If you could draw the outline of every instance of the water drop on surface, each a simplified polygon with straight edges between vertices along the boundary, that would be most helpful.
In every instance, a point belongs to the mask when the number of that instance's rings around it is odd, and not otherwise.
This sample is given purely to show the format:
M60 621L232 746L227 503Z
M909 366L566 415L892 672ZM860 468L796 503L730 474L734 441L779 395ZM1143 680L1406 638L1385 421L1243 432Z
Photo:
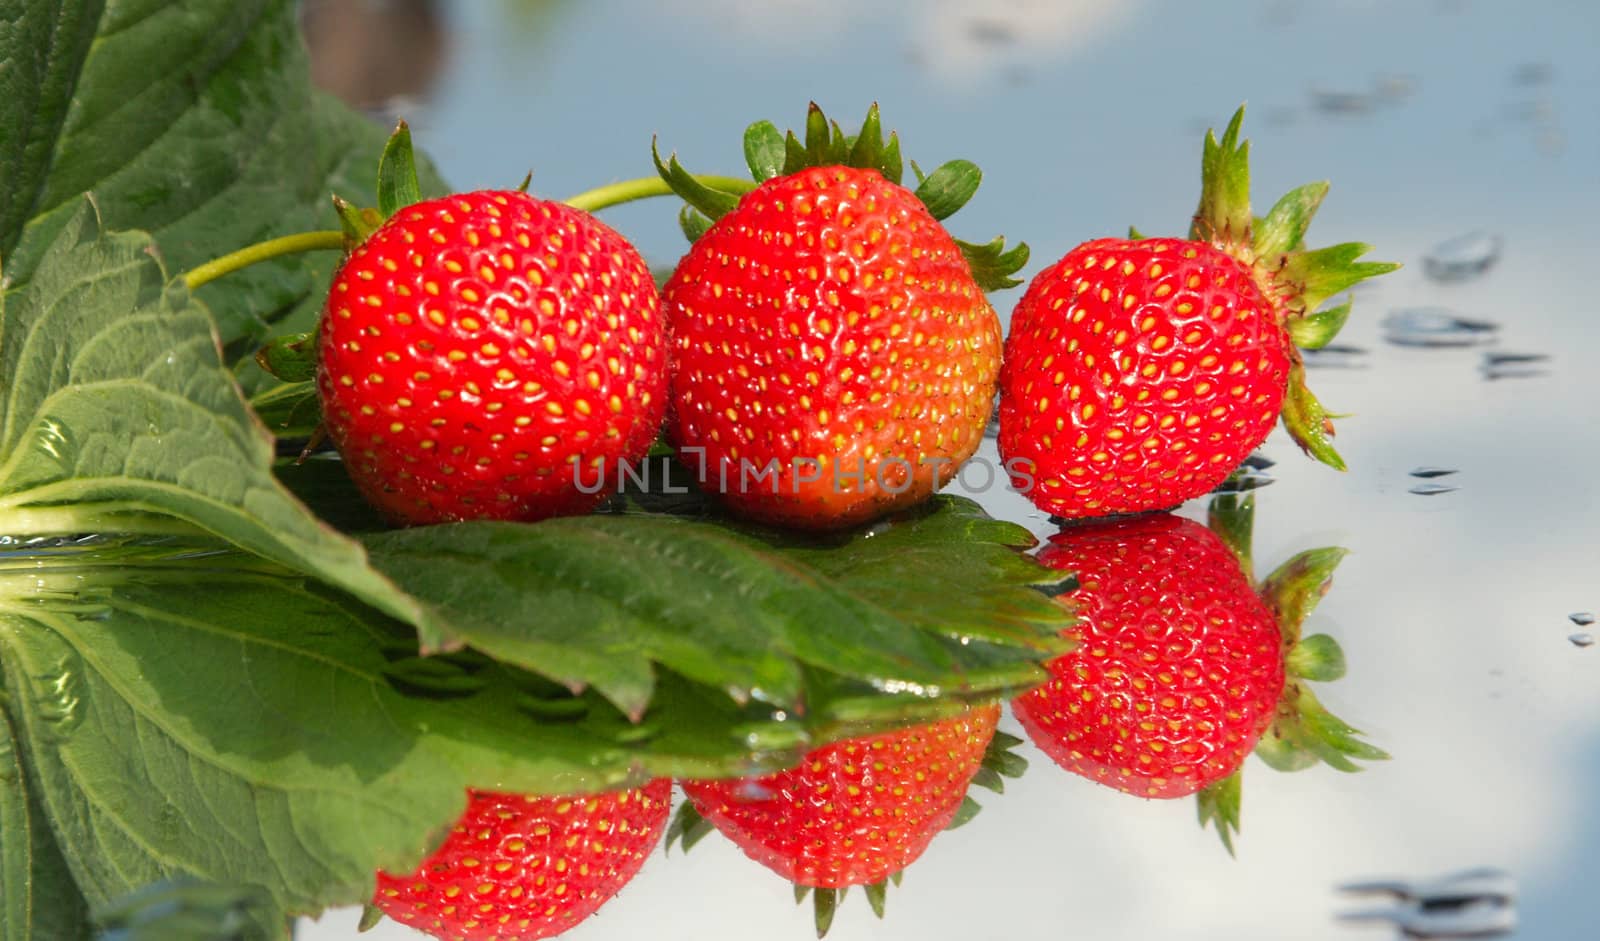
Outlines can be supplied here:
M1380 323L1386 341L1394 345L1433 348L1475 346L1494 342L1500 325L1493 322L1462 317L1448 308L1425 306L1392 310Z
M1586 632L1578 632L1569 635L1568 640L1575 646L1582 648L1586 648L1595 644L1595 639L1592 633Z
M1452 468L1446 468L1424 465L1416 468L1409 472L1409 476L1426 479L1429 479L1456 474L1459 470Z
M1412 494L1426 496L1432 496L1455 491L1460 488L1449 485L1426 483L1411 487L1408 492Z
M1439 243L1429 250L1423 259L1424 273L1431 279L1441 282L1452 282L1468 280L1483 275L1498 261L1503 248L1503 241L1499 236L1480 230L1451 238Z
M1549 371L1543 367L1551 358L1548 354L1528 353L1491 352L1484 354L1481 371L1486 380L1493 380L1511 378L1530 378L1546 375Z
M1323 368L1362 369L1367 368L1368 364L1365 359L1368 350L1357 346L1337 344L1330 344L1319 349L1306 349L1301 351L1303 361L1307 368Z
M1569 619L1575 624L1579 626L1588 626L1595 623L1595 615L1589 612L1575 612L1569 615Z

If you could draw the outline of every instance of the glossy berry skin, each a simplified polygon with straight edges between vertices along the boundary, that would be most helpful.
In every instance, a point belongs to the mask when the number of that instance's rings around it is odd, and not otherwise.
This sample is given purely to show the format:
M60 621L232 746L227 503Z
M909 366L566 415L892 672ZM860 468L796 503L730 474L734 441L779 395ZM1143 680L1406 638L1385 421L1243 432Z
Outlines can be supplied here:
M663 777L639 789L580 796L548 797L469 791L469 806L441 847L412 874L400 878L380 871L373 904L389 917L445 941L523 941L554 936L585 920L633 878L664 832L671 799L671 782Z
M1210 244L1172 239L1105 239L1084 243L1036 276L1015 309L1005 349L998 446L1016 486L1050 514L1072 519L1168 508L1211 491L1266 438L1280 415L1294 353L1276 297L1263 291L1252 268Z
M425 201L398 211L350 255L334 278L320 330L318 381L326 427L356 485L373 505L396 523L419 524L474 518L529 520L587 511L602 499L621 462L642 457L658 432L665 406L666 366L665 332L653 279L639 255L620 235L583 212L515 192L484 191Z
M1210 530L1193 521L1162 514L1068 528L1055 536L1037 558L1049 568L1077 572L1080 587L1061 599L1075 608L1079 621L1068 633L1079 646L1048 664L1052 679L1014 701L1012 710L1030 738L1062 768L1142 798L1174 798L1194 793L1238 770L1272 720L1285 687L1285 671L1279 627L1225 545Z
M915 861L956 814L993 738L1000 712L997 703L974 707L951 719L892 732L841 741L808 753L797 768L753 779L682 782L684 790L698 812L753 859L797 885L830 888L877 883Z
M877 171L829 165L771 179L749 193L697 240L662 292L672 332L672 434L683 458L736 514L796 528L826 529L853 525L922 501L948 481L980 443L996 388L1000 350L999 323L955 241L910 191L888 181ZM774 461L774 476L755 479Z

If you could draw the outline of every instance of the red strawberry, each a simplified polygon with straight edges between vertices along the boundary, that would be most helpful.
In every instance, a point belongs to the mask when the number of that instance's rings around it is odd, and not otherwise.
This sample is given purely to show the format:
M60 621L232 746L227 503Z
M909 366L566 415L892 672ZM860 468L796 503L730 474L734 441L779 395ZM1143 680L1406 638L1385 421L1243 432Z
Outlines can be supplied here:
M814 107L805 148L790 134L788 149L774 127L762 121L746 137L750 164L761 185L741 198L697 185L674 160L660 172L690 202L714 220L696 240L662 291L672 335L671 433L682 457L736 514L789 526L821 530L853 525L924 500L949 480L980 443L996 389L1001 330L968 256L997 269L985 272L988 286L1003 284L1006 265L1020 265L1024 254L959 244L939 223L977 188L977 167L958 160L931 174L915 192L900 186L898 142L882 143L875 108L861 134L849 140Z
M1320 705L1305 681L1337 679L1343 672L1343 652L1327 634L1301 638L1301 624L1327 588L1344 549L1316 549L1294 556L1255 589L1248 574L1254 498L1229 495L1212 500L1212 529L1166 513L1064 528L1037 556L1045 566L1076 574L1077 587L1061 598L1079 617L1067 634L1078 646L1048 664L1052 679L1013 701L1013 711L1031 739L1062 768L1140 797L1171 798L1200 793L1201 823L1214 823L1227 848L1240 819L1240 766L1252 750L1279 770L1298 770L1322 762L1343 771L1359 770L1352 760L1387 758Z
M604 497L603 482L615 480L618 463L642 457L657 433L665 406L666 338L651 274L635 250L618 233L581 211L516 192L485 191L420 202L400 209L353 251L334 279L320 330L318 380L326 427L359 488L375 506L398 523L428 523L467 518L534 519L589 510Z
M1014 311L1002 369L999 448L1015 485L1051 514L1071 518L1168 508L1212 490L1266 437L1281 413L1295 441L1317 458L1342 470L1345 465L1331 446L1332 421L1307 388L1298 349L1324 346L1345 322L1350 304L1317 310L1334 293L1399 266L1355 261L1369 249L1355 242L1312 251L1303 247L1304 231L1327 190L1327 183L1305 185L1284 197L1263 220L1252 218L1248 200L1248 143L1237 142L1242 108L1219 143L1209 134L1205 145L1202 198L1189 239L1101 239L1081 245L1037 275Z
M1014 701L1014 712L1035 743L1065 769L1138 796L1166 798L1190 795L1236 771L1271 721L1284 689L1283 651L1278 626L1227 548L1208 528L1189 520L1162 514L1062 530L1037 557L1045 566L1076 573L1079 587L1067 595L1080 618L1070 634L1079 646L1048 664L1053 679Z
M882 914L884 881L920 857L935 836L956 821L973 778L998 790L998 775L1016 776L1026 764L1004 750L1020 740L995 732L1001 709L997 703L975 706L953 718L891 732L840 741L807 753L796 768L756 778L682 782L692 806L688 821L676 821L668 843L680 832L688 849L709 823L739 846L748 856L800 887L816 887L819 936L826 931L838 890L854 885L868 886L874 907Z
M506 941L552 937L585 920L632 879L663 832L671 799L670 781L663 777L639 789L583 796L549 797L470 791L470 805L441 847L409 876L397 877L380 871L373 905L391 918L446 941Z

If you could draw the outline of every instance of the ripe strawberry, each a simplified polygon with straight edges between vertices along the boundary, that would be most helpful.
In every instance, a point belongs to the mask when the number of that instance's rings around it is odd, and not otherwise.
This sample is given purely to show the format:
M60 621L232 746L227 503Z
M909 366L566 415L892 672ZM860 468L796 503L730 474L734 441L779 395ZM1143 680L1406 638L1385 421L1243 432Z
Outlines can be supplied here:
M358 487L375 506L398 523L429 523L468 518L533 519L586 511L600 501L620 462L641 458L658 432L665 406L666 359L664 327L651 274L635 250L616 232L583 212L517 192L487 191L455 195L402 207L355 249L335 276L320 329L318 383L326 428Z
M946 720L833 743L806 754L796 768L755 778L681 782L692 806L669 834L668 843L681 834L687 850L710 823L755 860L798 886L817 888L818 933L825 932L839 891L853 885L868 886L873 905L882 914L884 881L917 859L939 832L952 826L974 780L999 790L998 774L1019 775L1026 762L1004 750L1021 740L995 732L1000 713L999 704L984 704Z
M1194 793L1236 771L1269 724L1284 687L1283 651L1278 626L1226 547L1210 530L1192 521L1164 514L1064 529L1037 556L1048 567L1076 572L1079 587L1065 596L1074 604L1080 621L1070 632L1078 647L1048 664L1053 679L1014 701L1014 712L1035 743L1065 769L1138 796L1168 798Z
M1167 513L1065 527L1037 556L1044 565L1076 574L1078 587L1061 598L1079 617L1067 634L1078 646L1048 664L1052 679L1013 701L1013 711L1031 739L1060 766L1097 782L1140 797L1171 798L1201 793L1201 823L1214 822L1229 851L1240 813L1239 768L1253 749L1280 770L1296 770L1323 761L1340 770L1358 770L1351 758L1376 759L1388 756L1357 738L1358 732L1327 712L1305 685L1306 680L1332 680L1343 674L1343 655L1327 635L1300 636L1301 623L1327 588L1343 549L1320 549L1297 555L1255 589L1248 574L1253 498L1230 495L1213 500L1213 530Z
M927 177L915 192L900 186L900 155L895 137L883 144L875 107L858 137L848 138L813 105L805 145L762 121L747 134L747 155L759 185L741 198L698 185L674 160L659 171L704 216L685 216L694 244L662 291L672 336L671 437L685 460L735 513L800 529L826 529L853 525L924 500L948 481L979 445L995 392L1000 350L1000 323L982 291L1011 283L1004 276L1025 260L1025 246L1001 255L999 241L981 249L954 240L939 222L972 195L979 177L976 166L956 160Z
M664 831L671 798L671 782L663 777L639 789L582 796L548 797L469 791L470 805L441 847L409 876L397 877L380 871L373 905L389 917L446 941L506 941L552 937L585 920L633 878Z
M1219 143L1209 134L1204 147L1201 201L1189 239L1101 239L1082 244L1037 275L1014 311L1002 369L999 447L1015 486L1052 515L1075 518L1169 508L1213 489L1266 437L1281 413L1293 438L1314 457L1342 470L1344 465L1328 439L1334 434L1328 414L1309 392L1297 347L1316 348L1330 341L1349 315L1350 304L1317 310L1334 293L1399 266L1357 261L1369 248L1353 242L1313 251L1303 247L1305 229L1327 190L1327 183L1310 184L1288 193L1263 219L1252 218L1248 198L1248 143L1238 143L1242 108Z

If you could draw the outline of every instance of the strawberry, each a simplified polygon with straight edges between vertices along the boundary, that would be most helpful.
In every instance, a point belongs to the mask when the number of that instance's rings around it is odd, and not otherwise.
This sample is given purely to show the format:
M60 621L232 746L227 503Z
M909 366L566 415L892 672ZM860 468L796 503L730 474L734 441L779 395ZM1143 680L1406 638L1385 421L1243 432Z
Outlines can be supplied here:
M552 937L585 920L633 878L665 829L671 797L670 781L662 777L638 789L590 795L556 797L469 791L470 804L440 848L408 876L379 872L373 906L385 915L445 941L506 941Z
M665 332L653 280L644 262L623 237L582 211L513 191L483 191L424 201L400 208L353 250L335 276L320 328L318 382L325 425L355 482L368 500L395 522L413 524L475 518L531 520L589 510L601 500L620 463L641 458L656 437L666 404Z
M853 885L867 886L871 902L881 917L885 882L918 858L939 832L966 820L977 808L965 796L973 780L999 790L999 775L1016 776L1026 764L1005 749L1021 741L996 731L1001 708L996 704L974 706L952 718L890 732L844 740L810 751L795 768L755 778L681 782L690 802L668 834L668 844L681 835L686 849L713 826L759 863L802 888L815 888L819 935L825 932L840 890Z
M1214 489L1266 437L1281 414L1292 437L1312 456L1341 470L1345 466L1329 440L1333 433L1330 417L1307 388L1299 350L1328 343L1349 316L1350 303L1318 310L1335 293L1399 266L1357 261L1369 248L1355 242L1312 251L1303 247L1304 232L1328 189L1326 182L1299 187L1280 200L1264 219L1253 218L1249 204L1248 142L1238 142L1241 108L1219 142L1209 133L1204 146L1201 200L1189 238L1100 239L1082 244L1036 276L1014 310L1002 374L999 447L1014 484L1042 509L1068 519L1169 508Z
M1270 730L1263 756L1276 766L1293 770L1322 760L1341 770L1357 770L1349 758L1383 758L1387 755L1355 738L1357 732L1326 712L1304 686L1304 680L1338 678L1344 661L1336 643L1324 634L1300 639L1300 624L1323 593L1344 550L1329 549L1300 554L1268 578L1258 594L1247 573L1251 499L1229 496L1214 503L1219 531L1227 533L1235 548L1200 523L1166 514L1067 526L1037 556L1046 567L1076 573L1077 587L1060 597L1079 617L1067 634L1078 646L1048 664L1051 680L1014 700L1013 711L1031 739L1062 768L1124 792L1147 798L1172 798L1201 793L1202 822L1215 822L1228 849L1238 821L1240 766Z
M982 291L1015 283L1004 276L1026 260L1025 245L1003 253L1000 240L981 247L957 242L939 223L973 195L981 175L973 164L955 160L923 178L915 192L902 186L898 139L883 142L874 105L859 136L847 137L812 104L805 144L761 121L746 133L747 158L759 185L742 196L701 186L676 163L656 163L663 178L690 203L684 228L695 242L662 290L672 337L671 438L681 457L739 515L796 528L829 529L854 525L924 500L949 480L980 443L996 389L1000 348L1000 323Z

